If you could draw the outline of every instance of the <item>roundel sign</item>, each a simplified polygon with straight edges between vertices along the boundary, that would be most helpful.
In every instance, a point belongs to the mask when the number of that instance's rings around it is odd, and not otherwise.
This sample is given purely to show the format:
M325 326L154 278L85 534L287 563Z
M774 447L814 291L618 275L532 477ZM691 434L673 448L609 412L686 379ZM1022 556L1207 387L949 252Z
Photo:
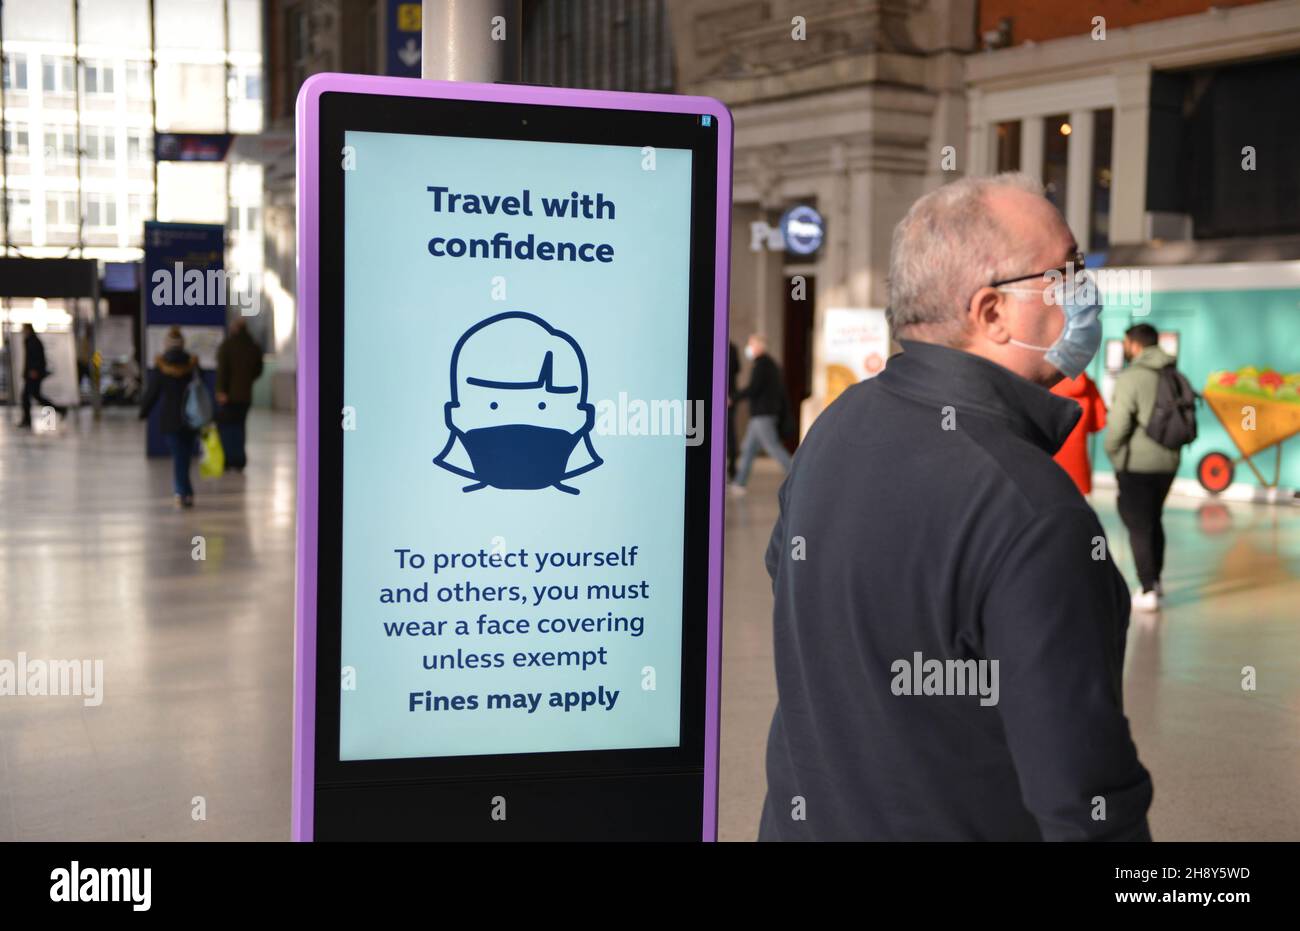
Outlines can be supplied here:
M781 218L780 227L787 251L800 255L811 255L818 250L824 239L824 219L816 209L808 205L797 205L786 211Z

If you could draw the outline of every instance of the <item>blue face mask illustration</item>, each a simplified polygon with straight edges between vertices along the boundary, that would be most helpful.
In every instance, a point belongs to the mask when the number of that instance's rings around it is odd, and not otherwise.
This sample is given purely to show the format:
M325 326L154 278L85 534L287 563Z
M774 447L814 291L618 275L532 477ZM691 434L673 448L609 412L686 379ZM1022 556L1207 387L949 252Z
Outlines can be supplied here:
M576 341L532 314L508 311L473 325L458 341L451 357L451 400L445 405L445 419L451 435L434 461L439 467L475 481L463 490L475 491L488 487L513 490L535 490L551 487L574 495L580 491L563 483L601 465L590 438L595 408L587 402L587 373L585 359Z
M1068 378L1075 378L1084 372L1099 348L1102 340L1102 329L1100 318L1102 307L1097 298L1096 283L1087 272L1081 272L1075 284L1067 288L1062 283L1055 286L1053 300L1065 315L1065 325L1060 334L1050 347L1038 346L1013 339L1009 342L1024 348L1044 352L1044 358ZM1021 288L1004 288L1003 290L1014 292L1032 290Z
M472 461L476 475L485 485L506 489L536 489L558 484L566 475L567 463L580 437L560 429L519 424L471 429L460 436Z

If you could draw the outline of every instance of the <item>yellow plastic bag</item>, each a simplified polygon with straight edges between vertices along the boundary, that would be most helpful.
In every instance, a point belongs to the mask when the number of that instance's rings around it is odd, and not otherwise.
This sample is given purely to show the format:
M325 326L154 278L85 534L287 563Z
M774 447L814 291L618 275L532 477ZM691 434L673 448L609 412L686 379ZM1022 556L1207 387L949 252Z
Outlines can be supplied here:
M225 460L224 451L219 434L215 426L209 425L200 432L200 441L201 455L199 469L200 478L214 478L219 477L224 473Z

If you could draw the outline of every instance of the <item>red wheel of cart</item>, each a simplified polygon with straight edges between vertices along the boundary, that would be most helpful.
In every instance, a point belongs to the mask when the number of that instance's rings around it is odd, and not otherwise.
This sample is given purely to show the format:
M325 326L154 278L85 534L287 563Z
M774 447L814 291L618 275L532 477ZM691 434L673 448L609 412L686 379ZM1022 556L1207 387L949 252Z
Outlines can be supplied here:
M1223 491L1231 484L1234 473L1234 466L1232 460L1226 455L1220 452L1210 452L1201 458L1197 467L1197 478L1204 488L1212 494L1217 495Z

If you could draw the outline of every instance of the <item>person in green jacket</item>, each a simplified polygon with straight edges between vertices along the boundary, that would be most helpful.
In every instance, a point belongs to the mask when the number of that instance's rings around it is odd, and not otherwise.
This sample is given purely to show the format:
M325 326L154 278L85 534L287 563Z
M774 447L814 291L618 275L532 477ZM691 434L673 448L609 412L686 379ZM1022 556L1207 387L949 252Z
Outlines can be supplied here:
M1105 451L1113 466L1118 484L1118 511L1128 531L1140 585L1131 598L1134 610L1149 612L1158 610L1163 598L1161 579L1164 564L1165 538L1162 523L1163 506L1179 466L1180 452L1166 448L1148 436L1145 430L1156 402L1159 371L1175 360L1158 346L1158 331L1148 324L1137 324L1125 332L1124 353L1129 365L1116 378L1104 444Z

